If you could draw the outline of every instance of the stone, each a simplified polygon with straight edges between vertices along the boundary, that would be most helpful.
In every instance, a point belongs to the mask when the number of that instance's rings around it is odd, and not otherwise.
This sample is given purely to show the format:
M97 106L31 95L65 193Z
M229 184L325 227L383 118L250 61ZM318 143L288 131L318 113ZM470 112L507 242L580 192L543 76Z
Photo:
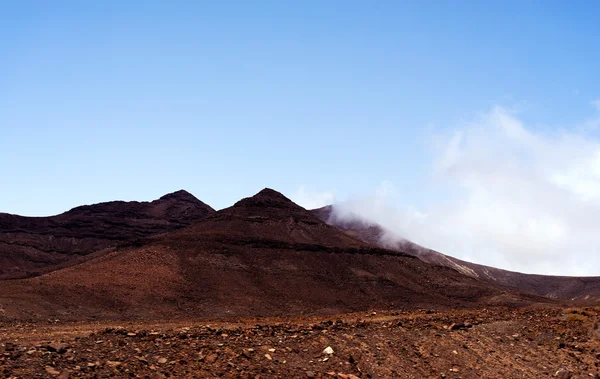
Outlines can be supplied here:
M46 348L48 351L55 352L61 354L65 353L67 351L68 347L66 344L58 343L51 343L47 345Z
M62 373L54 368L55 367L49 366L45 366L45 371L49 374L55 376L57 376L61 374Z
M557 370L554 376L561 379L565 379L570 378L572 374L570 371L563 368L562 368L558 370Z

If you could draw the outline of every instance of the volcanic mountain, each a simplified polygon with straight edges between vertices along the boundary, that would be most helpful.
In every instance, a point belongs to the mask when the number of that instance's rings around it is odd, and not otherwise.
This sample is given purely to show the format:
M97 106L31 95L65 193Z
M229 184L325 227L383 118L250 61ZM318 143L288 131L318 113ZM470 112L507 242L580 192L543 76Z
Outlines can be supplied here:
M122 246L111 252L78 265L59 270L34 278L0 282L0 303L4 308L4 317L37 319L58 316L62 319L103 318L145 318L253 316L269 316L311 314L327 314L376 308L463 307L496 304L520 304L541 300L468 277L450 268L428 264L410 255L372 246L329 225L277 192L266 188L252 197L243 199L231 207L215 212L186 228L144 239L139 246Z
M454 269L466 275L488 283L506 286L537 295L556 299L567 300L595 301L600 300L600 277L574 277L527 274L500 269L464 261L421 246L407 240L401 240L397 238L389 238L389 232L378 224L364 220L358 215L346 215L339 217L331 205L311 211L322 220L359 239L374 245L406 253L417 257L425 262Z
M215 211L186 191L181 190L164 196L152 202L132 202L116 201L78 207L59 215L47 217L26 217L4 213L0 213L0 279L34 276L61 266L80 262L89 254L140 238L175 230L187 226Z

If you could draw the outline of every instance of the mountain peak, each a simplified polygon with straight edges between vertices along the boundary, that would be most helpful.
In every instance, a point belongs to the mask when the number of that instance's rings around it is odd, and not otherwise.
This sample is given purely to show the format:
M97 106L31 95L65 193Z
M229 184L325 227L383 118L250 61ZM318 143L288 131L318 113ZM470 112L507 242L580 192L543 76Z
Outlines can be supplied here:
M286 197L281 193L277 191L270 188L264 188L264 189L260 191L252 197L257 198L268 198L291 202L291 200Z
M176 200L191 201L198 202L199 200L194 196L190 193L182 189L165 195L159 198L161 199L158 200Z
M234 207L244 207L253 206L275 208L300 208L299 206L279 192L269 188L265 188L253 196L241 200L234 204Z

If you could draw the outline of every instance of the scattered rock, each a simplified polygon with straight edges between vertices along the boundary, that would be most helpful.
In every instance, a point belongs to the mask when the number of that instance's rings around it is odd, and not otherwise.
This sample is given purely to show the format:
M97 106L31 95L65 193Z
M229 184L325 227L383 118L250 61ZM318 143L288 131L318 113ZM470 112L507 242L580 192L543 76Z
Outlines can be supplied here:
M61 343L51 343L45 346L45 347L48 351L53 352L60 353L58 354L63 354L67 351L68 347L68 345Z
M57 376L61 374L62 373L54 368L55 367L49 366L45 366L45 371L49 374L55 376Z
M473 355L493 355L493 360L516 359L515 365L506 365L506 377L539 377L535 374L565 379L577 377L595 377L600 348L600 339L587 333L591 330L588 324L565 326L551 309L546 317L541 312L528 310L490 311L490 317L484 312L472 332L455 334L456 341L443 341L443 334L436 333L453 318L462 317L471 310L462 311L458 315L441 311L425 318L403 317L403 328L395 328L397 320L373 321L313 321L309 324L281 321L277 324L265 323L258 326L244 326L240 328L235 324L227 324L228 342L222 347L217 346L223 339L223 327L195 326L185 332L186 337L182 340L180 328L166 329L152 339L147 331L137 331L137 339L131 339L123 327L113 327L109 333L98 332L64 341L66 352L58 356L59 344L32 342L24 343L9 335L15 342L0 341L0 377L43 377L63 379L89 377L147 377L151 378L190 377L190 367L198 371L199 377L246 377L250 378L293 377L356 379L412 376L419 377L416 373L429 369L430 377L469 377L462 367L469 367L486 377L495 377L481 361L473 361ZM389 363L390 351L399 352L393 359L400 359L401 364ZM515 342L515 331L524 331L519 336L523 343ZM510 320L512 330L506 331L505 320ZM561 341L566 345L561 349L556 349ZM95 344L101 334L103 343ZM533 315L535 321L524 323ZM329 344L336 345L335 353ZM525 333L528 327L534 331Z
M564 368L560 368L562 369L557 370L554 376L557 378L562 379L566 379L571 378L572 374L570 371Z
M205 357L205 361L208 363L213 363L217 361L218 355L214 353L211 353Z
M467 329L472 327L472 325L468 323L454 323L449 326L450 331L451 330L462 330Z

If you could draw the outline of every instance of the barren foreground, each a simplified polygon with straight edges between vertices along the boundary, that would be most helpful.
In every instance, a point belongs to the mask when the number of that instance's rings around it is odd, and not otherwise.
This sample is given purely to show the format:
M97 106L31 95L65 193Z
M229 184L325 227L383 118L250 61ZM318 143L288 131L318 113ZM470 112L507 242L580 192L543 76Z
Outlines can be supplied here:
M0 336L0 374L4 377L61 377L125 377L148 378L178 377L319 378L426 378L480 378L599 377L600 335L598 328L599 308L583 308L571 309L542 307L513 310L502 308L453 311L409 311L349 314L330 318L239 320L229 323L201 321L153 323L89 323L67 324L55 323L2 325ZM329 347L334 351L331 355L323 351Z

